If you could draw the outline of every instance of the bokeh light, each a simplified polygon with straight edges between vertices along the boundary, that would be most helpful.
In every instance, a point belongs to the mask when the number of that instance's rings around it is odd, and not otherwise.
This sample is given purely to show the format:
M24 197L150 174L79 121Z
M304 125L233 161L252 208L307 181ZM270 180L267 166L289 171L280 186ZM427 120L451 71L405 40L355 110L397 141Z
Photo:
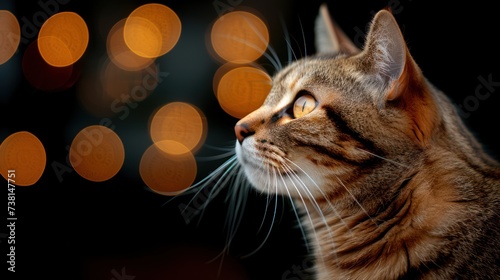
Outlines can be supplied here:
M49 64L56 67L64 67L72 64L79 60L84 53L87 47L89 39L89 33L85 21L77 14L73 12L61 12L52 16L45 21L40 30L38 37L38 47L41 55L45 60Z
M34 88L49 92L55 92L67 89L74 84L79 76L79 72L75 70L74 64L63 67L55 67L48 64L41 56L38 50L36 41L34 41L25 50L22 61L22 67L25 78Z
M221 79L230 71L236 68L241 67L241 65L232 63L226 63L222 65L216 70L216 71L214 75L212 84L213 88L213 93L214 91L215 96L217 96L219 84Z
M234 63L245 64L256 60L265 52L269 43L269 32L265 23L257 16L249 12L243 11L235 11L226 14L217 19L213 25L211 32L211 43L214 50L223 60Z
M126 20L124 28L124 40L129 49L140 56L148 58L156 58L170 51L176 44L179 39L181 32L181 23L179 18L175 12L167 6L160 4L153 3L143 5L135 9Z
M124 26L127 19L122 19L113 26L108 34L107 41L107 49L108 55L112 62L117 66L125 70L134 71L143 69L153 63L155 59L140 56L133 52L128 47L125 43L124 36Z
M99 117L106 117L117 116L123 120L128 117L132 109L136 108L138 104L150 96L152 91L158 86L158 68L154 63L139 71L128 71L119 67L108 59L103 62L99 62L89 63L90 67L90 71L86 71L77 86L77 92L80 102L87 111L93 115Z
M176 195L189 188L196 178L197 166L194 156L189 149L179 142L167 140L157 142L149 147L142 156L140 163L140 175L145 184L152 190L157 193L164 195ZM176 154L169 153L171 150Z
M156 88L158 84L157 73L158 69L155 64L150 64L145 70L139 71L127 71L119 68L115 63L106 63L102 77L103 89L106 94L114 100L120 99L125 104L127 101L136 103L142 101L149 95L152 90Z
M272 86L272 81L270 76L264 71L254 67L244 66L230 70L221 77L217 87L217 98L221 107L222 107L225 112L236 118L242 118L262 105Z
M165 105L155 112L152 118L150 126L150 135L154 143L158 143L165 140L168 140L180 143L186 147L190 151L195 152L203 144L206 137L206 120L202 112L195 106L187 103L179 102L173 102ZM164 152L176 154L183 153L183 150L176 152L175 149L170 148ZM168 147L168 145L163 144L160 148Z
M7 176L8 170L15 170L15 185L20 186L29 186L35 184L41 177L45 169L46 163L46 154L44 146L38 138L30 132L25 131L21 131L10 135L4 140L0 146L0 172L7 181L8 175Z
M4 10L0 10L0 65L1 65L8 61L15 53L19 45L21 36L21 32L19 23L14 15L10 11Z
M122 142L118 135L112 130L104 126L97 125L93 125L84 128L77 134L71 143L69 157L70 162L75 171L82 177L90 181L99 182L105 181L111 178L117 174L121 168L123 164L125 156L124 147Z

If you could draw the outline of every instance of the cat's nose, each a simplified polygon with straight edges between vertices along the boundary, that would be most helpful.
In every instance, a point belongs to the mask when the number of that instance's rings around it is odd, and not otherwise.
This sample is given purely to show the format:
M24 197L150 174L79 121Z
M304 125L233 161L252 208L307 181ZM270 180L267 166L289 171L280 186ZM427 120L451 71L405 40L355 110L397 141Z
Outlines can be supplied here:
M235 125L235 132L238 142L241 144L245 138L254 134L254 132L249 128L248 124L244 123L239 123Z

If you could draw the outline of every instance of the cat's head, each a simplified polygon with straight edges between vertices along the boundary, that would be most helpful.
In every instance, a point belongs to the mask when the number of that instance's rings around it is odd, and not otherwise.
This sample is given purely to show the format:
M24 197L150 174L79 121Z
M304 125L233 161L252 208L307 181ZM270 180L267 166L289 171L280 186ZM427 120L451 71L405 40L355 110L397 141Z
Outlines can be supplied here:
M317 55L294 62L274 75L272 88L262 107L240 120L235 127L237 139L236 152L247 177L254 187L265 192L312 198L341 195L347 192L356 192L355 185L367 185L374 181L391 183L401 178L407 164L411 162L413 156L426 147L431 139L438 121L436 102L420 70L412 58L396 21L390 11L382 10L374 16L362 50L357 48L329 17L326 7L322 5L316 28Z

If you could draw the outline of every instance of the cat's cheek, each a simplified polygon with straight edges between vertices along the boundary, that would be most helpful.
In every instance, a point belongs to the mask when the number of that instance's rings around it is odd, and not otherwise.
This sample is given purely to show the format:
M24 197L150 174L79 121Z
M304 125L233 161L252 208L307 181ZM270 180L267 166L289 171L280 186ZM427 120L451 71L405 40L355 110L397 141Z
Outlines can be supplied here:
M241 163L239 164L243 164L242 160L244 159L241 157L243 157L242 153L241 149L242 150L241 144L237 141L236 140L235 151L238 161Z

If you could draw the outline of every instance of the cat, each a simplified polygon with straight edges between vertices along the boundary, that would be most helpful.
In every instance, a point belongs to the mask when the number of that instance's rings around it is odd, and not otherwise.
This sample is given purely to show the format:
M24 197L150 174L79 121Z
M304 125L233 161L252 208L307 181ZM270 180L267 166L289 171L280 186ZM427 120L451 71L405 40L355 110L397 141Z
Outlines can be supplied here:
M374 15L362 50L357 47L330 17L326 5L322 5L316 24L316 54L293 62L274 75L272 89L261 107L237 122L235 126L237 160L247 179L254 188L264 193L291 197L302 213L302 221L312 245L315 262L313 270L316 279L499 279L500 240L499 236L500 164L487 154L461 120L449 98L426 79L411 55L395 18L389 10L383 9Z

